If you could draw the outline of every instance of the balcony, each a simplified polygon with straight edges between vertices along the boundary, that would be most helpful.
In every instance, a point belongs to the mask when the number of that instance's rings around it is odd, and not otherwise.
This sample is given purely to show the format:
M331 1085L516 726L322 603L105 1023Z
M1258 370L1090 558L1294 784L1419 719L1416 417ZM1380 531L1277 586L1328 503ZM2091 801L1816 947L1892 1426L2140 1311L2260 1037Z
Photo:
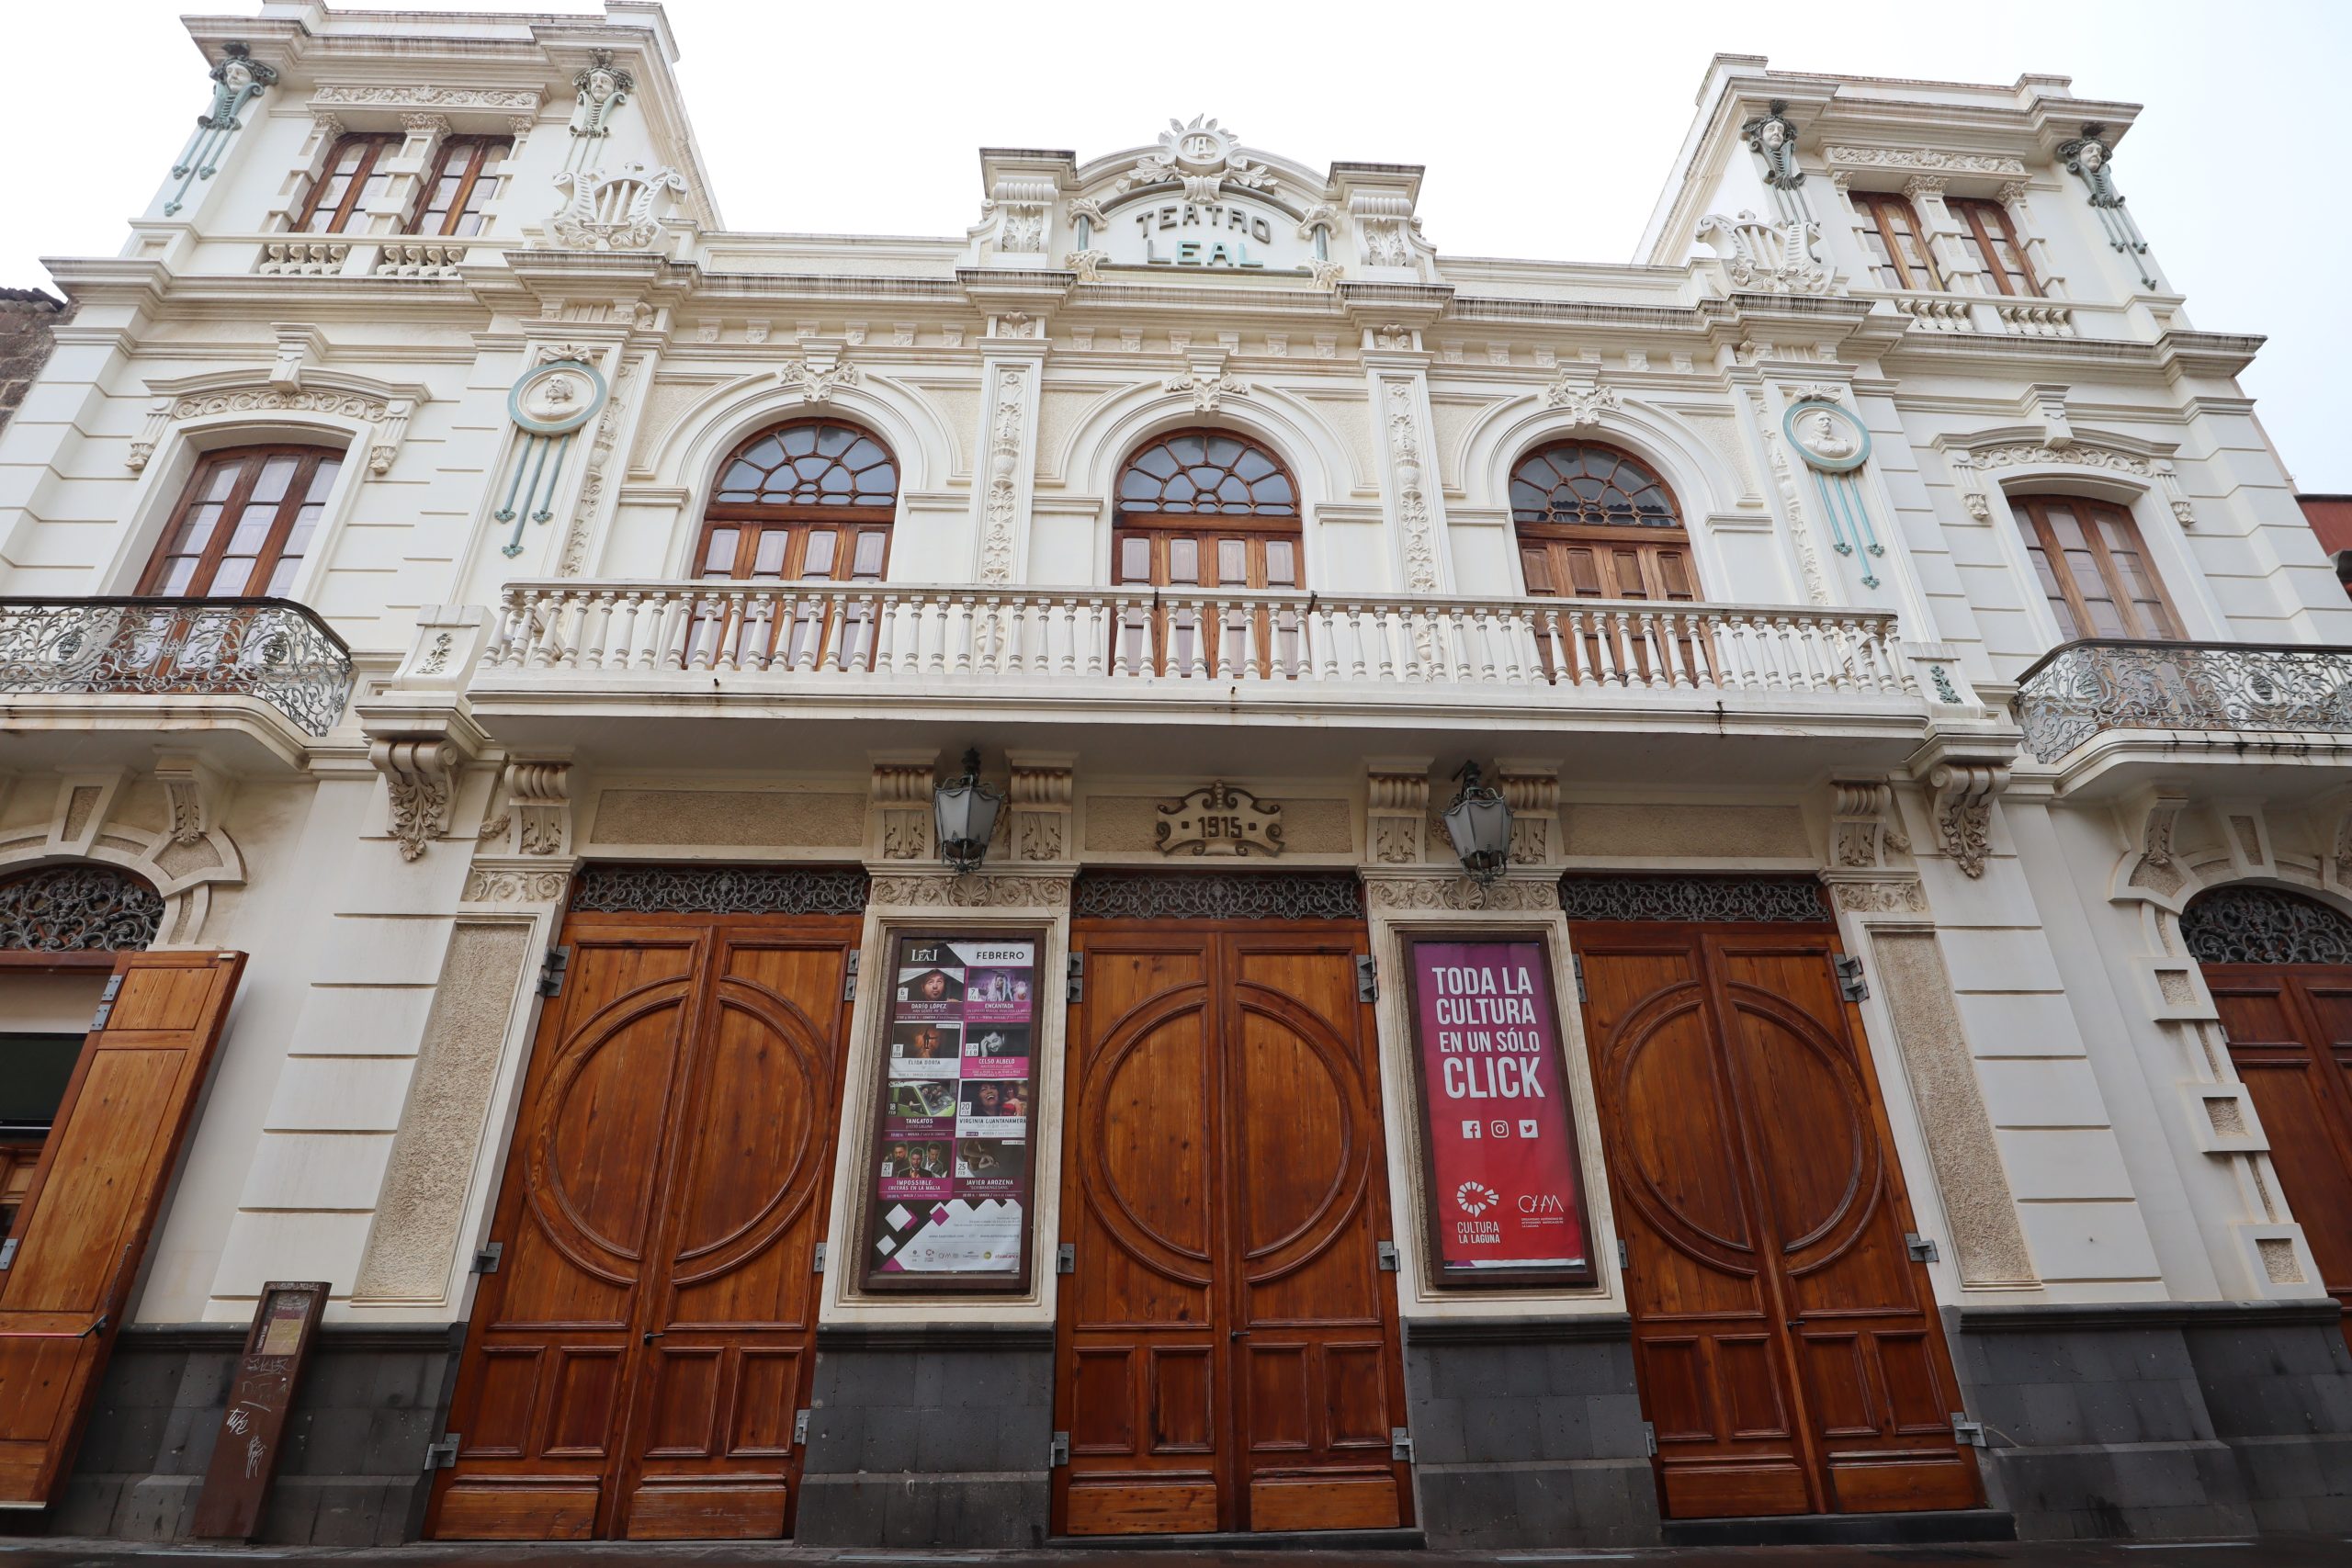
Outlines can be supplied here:
M747 716L834 727L828 739L847 746L960 745L978 719L1011 745L1098 746L1118 723L1115 760L1136 766L1327 767L1333 745L1458 750L1462 730L1509 731L1510 754L1576 753L1587 776L1617 768L1636 778L1739 747L1741 766L1812 773L1834 751L1842 766L1896 765L1921 739L1930 716L1984 717L1946 670L1931 699L1885 612L1647 602L1505 600L1206 590L558 581L510 584L488 627L466 691L476 719L509 746L562 745L614 765L656 764L688 747L704 766L770 765L794 749L771 728L728 722ZM1620 743L1593 750L1594 733L1616 731Z
M2110 791L2168 775L2199 761L2228 764L2232 787L2260 790L2270 778L2288 790L2319 788L2312 765L2341 767L2352 760L2352 648L2092 639L2066 644L2052 651L2025 672L2015 701L2028 754L2058 769L2060 793L2073 793L2098 782Z
M40 749L66 762L110 760L114 751L142 758L160 730L203 750L206 731L231 752L256 744L268 758L298 766L309 746L336 726L353 692L353 659L343 640L305 606L278 599L0 598L0 717L19 757Z

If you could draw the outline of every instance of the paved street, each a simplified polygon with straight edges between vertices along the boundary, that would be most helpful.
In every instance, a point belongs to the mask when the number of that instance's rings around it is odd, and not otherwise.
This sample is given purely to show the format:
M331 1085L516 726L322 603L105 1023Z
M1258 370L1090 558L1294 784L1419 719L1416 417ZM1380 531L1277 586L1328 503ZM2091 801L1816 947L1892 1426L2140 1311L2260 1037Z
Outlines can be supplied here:
M992 1568L1440 1568L1622 1562L1672 1568L1928 1568L1969 1564L2078 1568L2342 1568L2352 1563L2352 1537L2306 1536L2174 1543L1982 1543L1903 1546L1561 1551L1521 1550L1489 1552L1082 1549L1005 1552L708 1545L654 1547L629 1544L494 1546L416 1545L388 1549L140 1547L107 1541L41 1541L0 1548L0 1568L217 1568L225 1561L334 1564L341 1568L510 1568L583 1562L597 1568L730 1568L734 1565L947 1568L959 1563Z

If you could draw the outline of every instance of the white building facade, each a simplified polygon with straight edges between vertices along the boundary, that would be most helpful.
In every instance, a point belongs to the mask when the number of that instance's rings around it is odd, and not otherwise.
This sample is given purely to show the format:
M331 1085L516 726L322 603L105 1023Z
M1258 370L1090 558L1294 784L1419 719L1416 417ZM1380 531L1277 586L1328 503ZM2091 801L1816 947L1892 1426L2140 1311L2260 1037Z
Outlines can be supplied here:
M249 1324L315 1316L260 1532L296 1540L764 1537L888 1545L1299 1529L1491 1545L2341 1529L2352 1520L2352 613L2236 380L2260 340L2194 328L2127 205L2134 109L2032 74L2002 87L1813 76L1722 55L1633 265L1454 257L1418 220L1419 167L1294 162L1202 117L1111 154L984 149L978 222L944 239L731 231L696 152L658 6L609 0L605 17L399 16L266 0L258 17L190 18L210 99L118 256L51 263L74 310L0 443L0 1027L28 1068L5 1138L15 1225L0 1265L0 1497L77 1534L189 1534Z

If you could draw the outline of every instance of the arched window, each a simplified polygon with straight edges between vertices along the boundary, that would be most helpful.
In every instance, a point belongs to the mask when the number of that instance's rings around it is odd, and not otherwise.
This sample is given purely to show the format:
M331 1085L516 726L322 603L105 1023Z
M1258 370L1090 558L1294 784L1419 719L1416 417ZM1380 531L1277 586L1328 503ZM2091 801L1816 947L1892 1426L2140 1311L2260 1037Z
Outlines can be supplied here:
M1160 436L1131 453L1119 476L1113 542L1114 583L1180 589L1295 590L1304 586L1300 502L1296 484L1279 458L1261 444L1228 431L1194 428ZM1299 620L1294 609L1208 604L1173 605L1155 619L1137 608L1125 614L1116 656L1125 663L1149 662L1161 672L1210 674L1247 659L1264 674L1295 673L1299 652ZM1204 623L1222 628L1222 637L1204 640L1198 635Z
M805 419L763 430L741 442L720 466L696 558L695 574L706 580L765 581L880 581L886 570L898 490L898 471L891 452L871 433L834 420Z
M2202 964L2307 964L2352 966L2352 919L2317 899L2279 887L2253 884L2231 884L2198 895L2186 908L2179 920L2183 944Z
M773 426L747 437L721 462L693 569L702 581L876 582L887 573L899 479L895 457L879 439L858 425L814 417ZM688 661L726 658L794 665L826 658L864 665L873 658L874 605L868 601L815 598L793 602L769 617L744 616L745 605L705 605L689 626Z
M1514 525L1529 595L1690 601L1699 597L1686 529L1675 499L1658 475L1640 460L1613 447L1588 442L1561 442L1540 447L1522 457L1513 469L1510 490Z
M1280 459L1260 444L1228 431L1186 430L1159 438L1131 454L1119 477L1114 533L1115 582L1294 589L1304 584L1299 549L1300 509L1296 487Z
M191 475L138 592L155 596L222 598L284 595L292 583L341 465L341 451L321 446L276 445L216 450L203 455Z
M2064 638L2108 637L2173 640L2184 635L2128 511L2114 504L2070 495L2013 495L2007 498L2040 582Z

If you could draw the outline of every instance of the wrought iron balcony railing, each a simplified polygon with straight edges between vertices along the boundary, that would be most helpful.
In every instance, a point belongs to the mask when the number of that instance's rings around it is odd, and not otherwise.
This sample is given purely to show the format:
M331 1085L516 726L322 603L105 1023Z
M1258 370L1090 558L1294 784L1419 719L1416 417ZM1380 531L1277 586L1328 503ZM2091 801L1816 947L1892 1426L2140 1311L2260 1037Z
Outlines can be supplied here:
M0 694L252 696L277 709L301 730L314 737L325 735L339 719L354 688L355 670L348 647L307 607L281 599L99 598L0 598Z
M1601 600L1497 600L1135 587L986 588L865 583L563 581L510 583L496 612L477 679L505 686L516 676L658 678L668 672L751 675L846 694L858 681L955 685L965 682L1170 688L1184 683L1365 693L1423 685L1658 694L1919 694L1917 681L1896 648L1894 616L1882 612Z
M2064 644L2038 661L2022 678L2015 705L2029 752L2041 762L2055 761L2102 733L2114 730L2336 732L2352 741L2352 648L2091 639Z

